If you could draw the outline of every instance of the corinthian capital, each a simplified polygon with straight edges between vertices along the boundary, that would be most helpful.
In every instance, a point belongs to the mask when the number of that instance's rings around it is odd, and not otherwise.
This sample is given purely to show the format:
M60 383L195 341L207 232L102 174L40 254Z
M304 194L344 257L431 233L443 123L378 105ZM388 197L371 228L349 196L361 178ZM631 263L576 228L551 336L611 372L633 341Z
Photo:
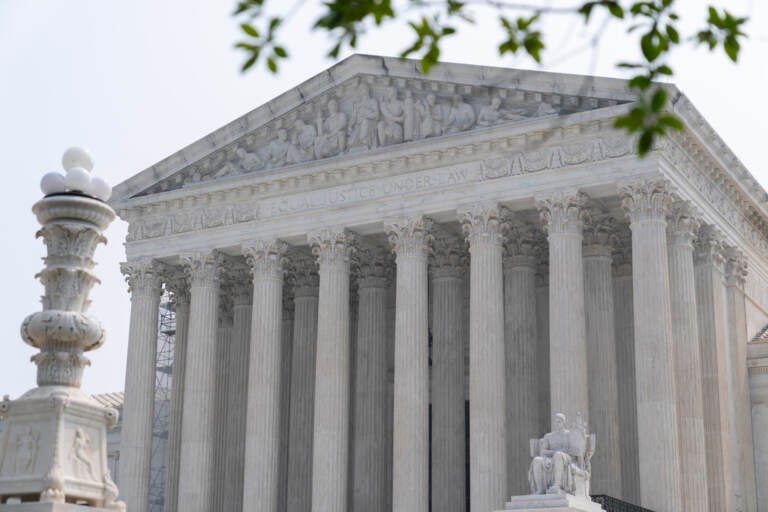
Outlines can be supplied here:
M504 232L508 230L509 226L508 218L509 214L508 210L497 203L481 203L462 208L457 211L465 236L470 245L470 250L476 244L485 244L501 246L504 240Z
M171 294L173 302L176 304L189 304L190 298L189 280L187 275L181 268L168 266L166 269L167 273L165 278L166 288Z
M725 250L725 263L726 283L730 286L737 286L743 289L748 271L748 265L745 256L741 251L734 247L727 247Z
M207 253L199 253L181 256L181 260L184 265L184 269L190 281L191 287L200 286L211 286L218 282L223 271L222 258L218 252L215 251Z
M693 242L700 227L700 223L694 214L693 207L686 201L679 200L671 203L668 218L668 233L671 244L687 246L693 249Z
M587 212L585 207L588 201L588 196L583 192L573 190L569 191L559 191L536 198L536 206L539 210L541 220L545 230L550 234L581 234Z
M238 266L230 272L230 281L232 288L233 300L234 306L241 306L250 305L252 302L253 289L252 276L249 268L245 266Z
M266 240L256 240L242 244L241 249L242 253L246 258L247 263L254 279L282 279L285 259L284 255L288 248L286 243L276 239L270 239Z
M357 269L358 271L358 277L357 281L360 288L385 287L392 274L392 264L390 252L379 246L366 245L359 247L357 251L358 261Z
M504 264L506 268L526 267L535 269L540 255L543 249L538 239L539 231L529 224L522 222L517 222L511 229L505 243Z
M433 248L430 259L430 269L434 278L452 277L459 278L463 276L467 269L468 260L468 256L465 243L458 237L448 233L442 232L435 234Z
M694 256L696 264L709 264L722 271L725 260L724 255L725 246L723 240L723 236L713 225L702 225L698 231L694 247Z
M313 232L308 235L309 241L312 248L312 253L317 259L319 264L349 265L351 257L354 251L355 235L349 231L342 228L326 228Z
M663 221L669 212L671 200L670 189L668 182L662 179L653 179L620 185L619 192L623 197L621 204L631 222L654 221Z
M416 216L409 218L395 219L384 223L384 227L394 251L398 257L405 256L427 256L430 250L429 245L434 237L430 234L433 224L432 220L423 216Z
M145 295L159 296L161 289L161 276L160 269L154 260L148 259L141 259L120 263L121 274L122 272L128 285L129 292L132 296Z
M291 281L295 297L314 296L318 296L319 278L317 264L314 258L309 255L295 253L290 256L290 262L289 266L292 277Z

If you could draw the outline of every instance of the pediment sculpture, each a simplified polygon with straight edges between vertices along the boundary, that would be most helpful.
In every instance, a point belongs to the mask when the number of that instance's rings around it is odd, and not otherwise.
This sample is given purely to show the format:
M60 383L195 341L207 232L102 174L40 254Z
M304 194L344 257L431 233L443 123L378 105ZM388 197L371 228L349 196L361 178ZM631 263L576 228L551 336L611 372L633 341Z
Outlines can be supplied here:
M384 82L373 77L359 76L277 118L233 143L191 165L179 173L162 180L144 193L153 193L177 189L189 184L283 167L294 164L409 142L541 117L565 114L601 106L597 100L587 101L578 97L562 97L512 89L462 86L451 84L424 83L414 86L396 81ZM605 100L602 105L617 104L612 100Z
M566 416L560 412L553 416L553 431L544 435L541 439L531 439L531 452L532 460L529 471L529 481L532 495L553 494L569 494L589 499L591 468L591 458L594 454L596 438L594 434L590 434L581 414L577 412L577 417L571 430L566 428Z

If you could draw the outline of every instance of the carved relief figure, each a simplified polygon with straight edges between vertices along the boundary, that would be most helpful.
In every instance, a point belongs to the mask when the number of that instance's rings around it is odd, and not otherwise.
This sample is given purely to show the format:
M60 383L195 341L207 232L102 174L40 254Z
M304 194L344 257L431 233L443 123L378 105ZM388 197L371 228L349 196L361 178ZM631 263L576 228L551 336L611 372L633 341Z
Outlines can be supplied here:
M238 147L235 152L237 157L239 160L239 171L242 173L246 173L254 171L264 167L264 161L254 152L247 152L243 147Z
M377 139L376 134L377 124L380 117L379 105L376 99L371 96L370 89L365 86L361 86L361 97L360 101L354 104L352 118L352 125L350 129L350 147L364 146L370 149L376 146Z
M314 159L314 145L317 133L315 127L298 118L294 124L294 130L291 145L288 150L287 159L289 163L298 163Z
M554 108L551 104L546 102L542 102L538 107L535 113L535 117L539 117L558 114L559 113L558 109Z
M418 102L417 111L420 119L419 134L419 138L426 138L441 135L443 131L442 123L444 117L442 111L441 106L437 104L436 96L430 92L425 98Z
M317 123L317 137L315 140L315 154L316 158L322 158L336 155L346 149L346 130L348 121L347 115L339 110L337 100L331 99L328 103L329 116L324 121L322 118L322 113L318 112L316 123Z
M404 104L397 98L397 90L393 87L387 88L386 97L381 100L380 107L382 118L377 127L379 144L384 145L399 143L403 141L403 129L402 124L405 118Z
M83 478L91 478L96 479L94 474L91 459L91 441L89 435L79 426L76 430L70 457L72 461L74 470L77 475Z
M532 494L559 494L566 493L584 495L588 495L589 491L590 467L590 460L594 451L595 437L587 434L586 425L578 419L576 426L573 430L566 429L566 418L564 414L556 413L553 419L554 431L546 434L542 439L531 439L531 447L533 459L529 471L529 480Z
M412 92L408 89L406 89L404 94L403 105L403 137L404 141L410 141L415 139L417 130L416 107Z
M39 442L39 433L33 432L31 428L27 427L22 433L18 434L16 442L16 473L21 474L27 474L32 472L36 461Z
M445 126L444 133L455 133L461 131L465 131L473 127L475 123L476 117L473 107L464 101L461 95L454 95L452 99Z
M273 168L282 166L286 164L287 156L289 150L290 144L288 141L288 134L286 130L281 128L277 132L277 137L272 140L268 145L266 149L266 156L269 167Z
M494 96L491 100L490 104L482 107L477 117L477 126L484 127L496 125L501 123L506 120L510 120L514 121L527 119L527 117L523 115L521 111L507 111L502 108L502 99L498 96Z

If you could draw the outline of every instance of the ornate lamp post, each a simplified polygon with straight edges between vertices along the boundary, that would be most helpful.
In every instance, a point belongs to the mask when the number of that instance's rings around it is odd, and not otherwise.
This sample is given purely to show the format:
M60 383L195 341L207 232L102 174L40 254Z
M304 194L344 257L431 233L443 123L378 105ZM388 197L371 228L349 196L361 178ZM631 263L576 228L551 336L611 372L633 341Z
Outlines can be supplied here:
M106 242L102 232L115 219L115 212L105 203L112 190L102 179L89 176L94 162L83 149L73 148L65 152L62 162L67 174L49 173L42 178L41 188L45 196L32 207L42 227L36 236L42 237L47 248L45 267L37 276L46 289L42 298L43 310L26 317L21 327L21 335L25 342L41 351L31 358L37 366L37 386L13 402L6 396L0 404L0 416L5 422L0 439L0 512L67 512L81 510L125 511L125 505L117 500L118 490L111 478L107 464L106 433L117 422L117 411L100 405L80 389L84 367L91 363L83 353L97 348L104 343L104 331L99 321L87 315L90 289L99 281L93 272L95 264L92 258L98 244Z

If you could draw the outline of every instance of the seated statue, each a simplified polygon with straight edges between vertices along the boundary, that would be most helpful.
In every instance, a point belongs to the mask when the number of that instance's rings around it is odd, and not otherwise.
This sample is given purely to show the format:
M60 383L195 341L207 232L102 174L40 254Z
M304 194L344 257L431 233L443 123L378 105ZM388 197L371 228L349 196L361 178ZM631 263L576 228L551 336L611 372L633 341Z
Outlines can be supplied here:
M587 427L579 413L575 425L571 430L566 429L566 416L558 412L553 419L554 431L546 434L542 439L531 439L531 454L533 458L529 471L529 480L532 494L570 494L589 498L590 462L595 446L595 434L588 434Z

